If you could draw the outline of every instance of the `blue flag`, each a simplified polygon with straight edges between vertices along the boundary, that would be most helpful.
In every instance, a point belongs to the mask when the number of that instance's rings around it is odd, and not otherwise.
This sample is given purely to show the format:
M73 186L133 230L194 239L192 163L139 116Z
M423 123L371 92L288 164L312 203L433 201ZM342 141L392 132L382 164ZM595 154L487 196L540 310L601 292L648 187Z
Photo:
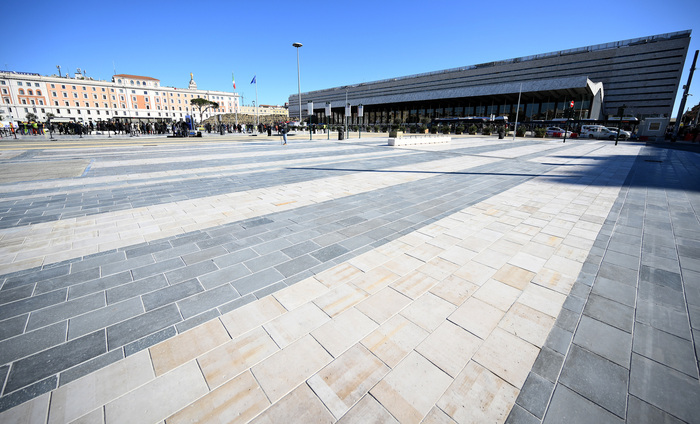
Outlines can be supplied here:
M251 82L251 84L256 84L256 76L254 76Z

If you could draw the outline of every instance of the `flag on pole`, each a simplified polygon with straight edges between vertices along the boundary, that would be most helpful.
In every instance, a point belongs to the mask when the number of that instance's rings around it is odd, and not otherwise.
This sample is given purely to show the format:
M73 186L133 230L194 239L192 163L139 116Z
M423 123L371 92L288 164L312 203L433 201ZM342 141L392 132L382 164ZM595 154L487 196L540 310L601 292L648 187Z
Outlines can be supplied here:
M251 84L256 84L256 76L254 76L251 82Z
M233 88L235 91L236 87L235 78L233 72L232 73L232 78Z

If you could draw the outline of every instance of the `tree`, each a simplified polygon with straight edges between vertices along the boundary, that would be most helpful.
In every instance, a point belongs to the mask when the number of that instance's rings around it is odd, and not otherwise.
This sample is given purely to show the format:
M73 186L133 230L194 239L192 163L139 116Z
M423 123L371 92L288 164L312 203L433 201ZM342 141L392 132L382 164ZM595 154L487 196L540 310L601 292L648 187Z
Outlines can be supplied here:
M203 113L211 108L216 109L220 106L217 102L213 102L206 99L200 98L195 98L191 100L191 105L197 107L199 111L200 115L200 122L203 118Z
M26 121L31 122L33 121L36 122L38 121L38 118L36 114L29 112L31 113L27 113L25 117Z

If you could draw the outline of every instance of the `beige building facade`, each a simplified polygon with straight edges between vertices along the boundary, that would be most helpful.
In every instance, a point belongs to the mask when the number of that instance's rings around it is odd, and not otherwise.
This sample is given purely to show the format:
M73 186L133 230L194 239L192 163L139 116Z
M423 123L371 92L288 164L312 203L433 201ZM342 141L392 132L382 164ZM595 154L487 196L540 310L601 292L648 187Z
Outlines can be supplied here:
M96 80L77 73L72 76L44 76L34 73L4 71L0 73L0 90L2 98L0 113L5 121L25 121L27 114L32 113L37 116L39 121L46 121L51 113L55 119L88 123L113 119L133 121L175 121L184 120L186 116L194 114L194 119L198 122L215 115L240 112L239 93L198 89L191 73L188 88L165 87L161 85L160 80L151 77L126 74L118 74L113 76L111 81ZM190 101L195 98L203 98L219 104L219 109L209 109L200 114L197 108L191 106Z

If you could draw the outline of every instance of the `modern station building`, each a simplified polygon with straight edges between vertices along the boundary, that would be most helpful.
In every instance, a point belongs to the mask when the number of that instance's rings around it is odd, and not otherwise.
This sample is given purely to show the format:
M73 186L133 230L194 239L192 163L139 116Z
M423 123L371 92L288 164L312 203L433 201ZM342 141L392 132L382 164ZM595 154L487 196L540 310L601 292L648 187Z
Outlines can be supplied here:
M236 112L239 108L239 95L235 93L198 89L191 73L188 88L179 88L162 86L159 80L153 77L122 74L114 75L110 81L96 80L78 72L71 76L43 76L37 73L11 72L0 72L0 89L2 97L0 112L4 120L23 121L28 113L34 113L40 121L45 121L50 112L58 120L65 120L85 123L110 120L115 118L124 121L148 121L152 122L184 120L186 116L194 114L195 121L201 121L211 116ZM190 105L190 101L195 98L203 98L219 104L219 109L209 109L200 116L197 108Z
M402 122L412 123L439 118L474 116L480 117L507 116L514 121L520 96L519 120L549 120L563 117L564 109L574 100L575 117L579 119L608 119L618 114L619 108L624 108L624 116L641 119L649 117L670 117L683 69L690 41L691 30L687 30L554 52L427 73L314 91L301 94L302 118L308 118L308 103L313 102L313 122L342 123L348 101L352 123L360 123L357 106L362 105L364 123L390 123L399 118ZM289 115L293 118L299 116L299 101L297 93L289 96ZM330 116L325 112L330 104Z

